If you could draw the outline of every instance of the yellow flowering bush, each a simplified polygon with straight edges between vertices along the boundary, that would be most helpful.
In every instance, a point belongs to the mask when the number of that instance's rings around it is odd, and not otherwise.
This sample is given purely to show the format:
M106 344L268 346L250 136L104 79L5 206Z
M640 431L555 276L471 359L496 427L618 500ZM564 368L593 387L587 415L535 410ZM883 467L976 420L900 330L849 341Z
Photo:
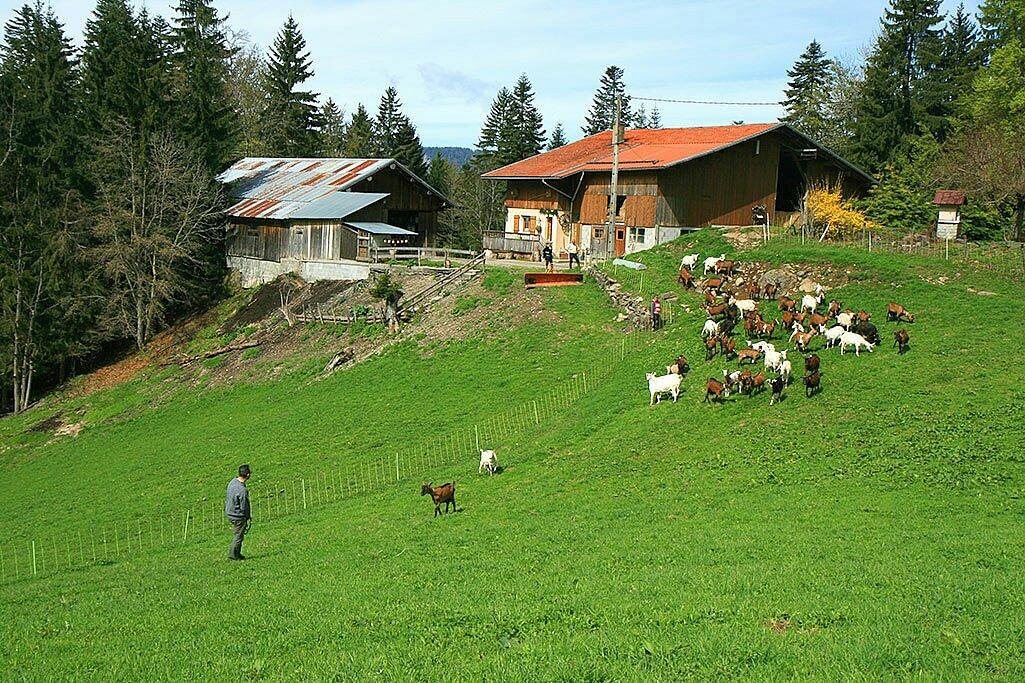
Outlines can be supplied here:
M806 199L806 207L811 224L819 230L828 228L827 236L835 238L849 237L864 230L875 230L878 226L860 211L855 209L851 200L843 198L840 187L821 186L810 189Z

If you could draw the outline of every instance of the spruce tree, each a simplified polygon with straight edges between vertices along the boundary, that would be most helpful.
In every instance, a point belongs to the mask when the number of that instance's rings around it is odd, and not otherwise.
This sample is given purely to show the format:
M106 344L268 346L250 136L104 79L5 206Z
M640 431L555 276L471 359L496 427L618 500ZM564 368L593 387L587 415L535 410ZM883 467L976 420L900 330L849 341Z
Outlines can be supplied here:
M268 57L266 75L266 100L262 124L265 142L272 156L295 157L311 156L318 151L319 114L316 102L317 94L310 91L300 90L300 86L313 76L312 62L303 36L296 21L290 14L274 42Z
M451 164L438 151L432 159L425 180L430 186L446 197L450 195L452 184L452 178L455 170Z
M506 116L507 132L505 136L500 135L498 155L502 163L506 164L521 160L539 153L543 148L545 141L545 133L542 116L534 103L535 94L527 76L522 74L511 92L510 106Z
M373 120L364 105L359 104L356 111L352 116L346 132L344 155L351 158L366 158L373 157L376 153L376 146L374 124Z
M322 107L320 112L321 128L321 144L320 155L326 157L341 157L345 155L346 141L346 126L344 113L332 99L328 98Z
M492 102L487 116L482 126L477 144L478 155L482 159L489 159L493 161L498 155L500 140L503 134L507 134L509 126L507 121L512 105L512 94L507 88L503 87L498 92Z
M660 110L658 109L657 105L654 105L650 115L648 124L650 129L659 129L662 127L661 116Z
M549 151L563 146L567 144L567 141L562 123L558 122L554 128L548 143L547 148Z
M142 57L139 53L139 28L135 16L125 0L98 0L95 9L85 25L81 67L83 118L83 130L90 137L100 133L104 125L116 119L138 122L143 118L144 99L140 89L145 68Z
M227 45L225 30L225 18L221 17L211 0L180 0L174 9L172 42L174 50L173 58L177 79L175 95L179 132L199 155L211 173L219 173L230 160L236 145L237 124L227 91L229 60L232 55Z
M427 166L422 145L412 121L402 112L402 104L396 89L390 86L385 91L379 104L376 129L377 154L382 157L394 158L420 177L426 174Z
M425 158L425 153L417 131L411 121L403 115L398 123L398 130L394 139L394 148L392 153L388 155L395 159L419 177L423 178L428 170L428 164Z
M855 161L872 171L880 168L898 150L906 150L905 139L921 132L935 132L943 125L939 106L941 91L935 80L935 66L939 58L941 41L937 25L941 20L938 0L891 0L882 21L882 31L868 58L853 125L852 153Z
M788 113L781 119L815 139L821 139L826 127L827 110L832 88L832 65L818 41L813 40L787 73L789 78L788 85L784 92L786 98L782 103Z
M942 48L940 62L939 82L941 87L940 112L945 119L945 124L942 131L944 137L954 126L961 114L957 101L971 91L973 81L984 64L985 56L978 29L962 3L949 19L942 35Z
M77 73L73 48L53 12L38 3L21 7L7 23L0 51L0 109L3 113L4 142L0 150L0 358L5 359L0 371L0 385L11 386L16 413L31 404L33 381L89 352L96 337L90 331L96 301L82 247L87 246L79 200L81 154Z
M598 88L595 92L591 108L585 118L585 125L581 128L585 135L592 135L604 131L611 130L615 111L615 103L617 95L621 98L621 121L627 124L632 120L629 95L626 94L626 88L623 80L624 70L617 66L613 65L606 68L600 80Z

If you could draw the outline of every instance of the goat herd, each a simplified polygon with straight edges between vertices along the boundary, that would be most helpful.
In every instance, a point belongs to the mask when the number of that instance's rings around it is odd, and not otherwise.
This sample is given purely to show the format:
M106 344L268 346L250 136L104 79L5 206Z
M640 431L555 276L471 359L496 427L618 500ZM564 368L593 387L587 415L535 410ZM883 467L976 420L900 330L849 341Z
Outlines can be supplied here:
M767 282L760 288L753 282L737 288L730 284L739 264L724 255L707 257L703 262L705 278L701 285L708 317L701 330L707 362L719 355L728 360L737 359L737 370L723 370L723 378L708 378L703 402L721 401L735 393L751 396L764 390L767 383L771 391L770 406L781 400L794 372L786 349L778 350L772 341L777 333L789 334L788 340L803 357L804 373L801 378L807 397L812 397L822 388L821 358L811 350L812 341L820 335L825 341L824 348L839 347L841 355L851 348L858 357L861 350L872 351L880 342L879 332L867 311L845 309L842 301L834 299L826 303L824 290L817 283L813 293L804 294L799 301L782 293L777 282ZM683 379L690 370L686 357L681 354L666 369L667 375L646 374L652 406L666 393L677 401ZM697 253L686 255L681 261L678 282L686 288L696 287L694 272L700 257ZM914 315L900 304L890 303L887 308L887 321L914 323ZM758 300L776 300L780 317L766 321L758 307ZM908 330L902 327L894 332L894 345L902 355L909 349L910 337ZM742 324L747 339L746 347L738 348L733 336L735 328ZM756 372L752 370L760 361L764 366ZM742 369L746 363L752 368Z

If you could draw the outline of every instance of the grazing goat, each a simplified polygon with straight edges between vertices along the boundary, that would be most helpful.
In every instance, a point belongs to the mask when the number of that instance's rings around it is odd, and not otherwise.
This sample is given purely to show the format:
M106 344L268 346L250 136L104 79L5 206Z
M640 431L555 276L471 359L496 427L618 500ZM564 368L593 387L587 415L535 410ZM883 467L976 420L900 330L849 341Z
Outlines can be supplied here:
M726 312L727 308L727 304L719 304L717 305L706 305L705 308L707 314L710 318L714 318L720 316L724 316Z
M762 297L765 299L771 299L775 298L778 291L778 285L773 282L768 282L763 286Z
M795 300L785 296L781 296L778 300L778 310L786 312L787 311L792 312L796 311L797 302Z
M807 352L812 339L818 334L817 330L813 329L811 331L797 335L795 339L795 345L798 350L802 352Z
M764 372L759 372L753 376L747 386L746 394L750 396L757 392L763 391L766 377Z
M836 317L837 324L846 330L849 330L852 326L854 322L854 315L852 311L846 311L838 314Z
M812 373L805 375L803 379L805 386L806 397L809 398L820 390L821 373L819 370Z
M718 336L707 337L705 341L705 355L706 361L712 360L714 358L718 344Z
M804 362L805 370L805 374L809 374L818 371L820 367L820 356L813 354L806 357Z
M449 504L452 505L453 510L457 510L455 498L455 492L456 486L454 481L450 483L446 483L438 487L434 487L429 483L423 484L421 491L421 496L430 495L435 505L435 518L441 514L440 504L445 503L445 515L449 510Z
M737 350L738 364L742 365L746 360L752 364L756 363L763 353L757 349L751 348Z
M710 271L714 271L717 264L726 258L724 253L717 257L711 256L706 258L704 261L704 274L707 275Z
M681 270L684 269L691 271L694 269L699 259L699 253L693 253L687 255L682 258L680 265Z
M822 301L822 295L814 296L806 294L802 297L801 304L801 310L811 313L816 312L818 306Z
M702 402L710 402L714 400L721 401L728 396L728 388L721 382L714 378L709 378L706 385L706 395Z
M848 346L853 346L856 352L856 356L860 356L860 349L864 346L870 353L874 345L861 335L853 332L845 332L840 338L839 342L842 356Z
M828 314L832 319L839 315L842 309L842 302L834 299L830 301L828 309Z
M776 403L782 401L784 397L784 393L787 383L782 377L778 377L771 380L770 385L772 392L772 396L770 400L770 405L774 405Z
M831 347L837 344L840 338L847 331L842 325L837 325L828 329L824 334L826 341L826 346Z
M739 299L731 298L728 302L738 310L744 313L749 313L757 310L757 303L751 299Z
M671 372L682 375L687 373L691 369L685 355L680 354L675 360L671 366L668 367L672 368Z
M719 335L720 327L718 322L709 318L704 325L701 332L701 337L706 338L713 337Z
M731 372L724 369L723 372L724 380L723 382L729 392L733 392L736 391L740 384L743 373L740 370Z
M900 321L910 323L914 323L914 315L902 306L895 303L889 303L887 309L887 321Z
M829 322L830 318L824 315L817 313L813 313L808 318L809 325L814 329L817 328L821 334L825 329L825 325Z
M869 321L872 317L870 313L864 310L859 310L856 316L857 321L864 323Z
M787 350L781 351L771 351L765 352L764 363L764 368L771 370L778 371L781 363L786 360Z
M679 272L678 279L678 283L689 289L694 287L694 279L692 274L689 270L681 268Z
M705 305L715 305L717 300L714 294L707 290L704 294Z
M792 366L791 361L787 360L783 360L779 366L778 372L780 377L781 377L789 384L792 371Z
M488 449L490 450L481 450L480 455L480 463L478 471L478 475L485 471L490 475L494 475L497 471L498 465L497 460L497 456L494 450Z
M880 342L878 331L875 325L866 321L860 321L854 325L852 331L862 336L874 345L878 345Z
M723 259L716 263L715 268L715 274L732 275L736 264L733 260L729 260Z
M713 278L708 278L703 282L703 286L706 291L713 292L719 292L725 284L725 279L718 277L711 277Z
M719 342L720 353L727 359L737 355L736 344L734 340L725 334L721 334L718 338Z
M646 376L648 382L650 397L649 406L653 406L656 402L660 402L661 394L667 393L672 396L674 403L676 402L679 394L682 378L680 374L668 374L660 377L655 375L655 373L647 373Z
M903 328L896 330L894 334L895 341L894 345L898 347L899 354L902 355L909 349L909 334L907 330Z
M764 353L774 352L776 350L774 345L771 343L763 341L756 341L754 342L748 341L748 346L751 348L756 349Z
M770 339L772 338L779 323L776 319L771 322L766 322L764 321L756 322L754 331L756 335L766 339Z

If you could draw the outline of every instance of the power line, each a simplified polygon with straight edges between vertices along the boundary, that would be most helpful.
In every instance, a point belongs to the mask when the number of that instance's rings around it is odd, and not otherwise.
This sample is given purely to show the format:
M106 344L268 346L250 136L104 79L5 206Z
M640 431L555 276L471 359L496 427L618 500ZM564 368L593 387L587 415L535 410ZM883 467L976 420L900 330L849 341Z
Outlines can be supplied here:
M751 102L729 101L711 101L658 98L631 96L631 101L643 101L667 103L710 105L741 106L782 106L781 102Z

